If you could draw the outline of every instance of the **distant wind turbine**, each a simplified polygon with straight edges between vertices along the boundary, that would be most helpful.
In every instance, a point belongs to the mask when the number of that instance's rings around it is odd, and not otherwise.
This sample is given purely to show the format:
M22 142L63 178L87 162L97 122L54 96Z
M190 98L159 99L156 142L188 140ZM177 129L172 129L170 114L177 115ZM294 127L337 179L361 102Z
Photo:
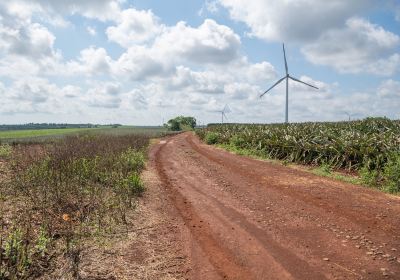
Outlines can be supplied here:
M226 119L228 119L226 115L226 113L229 113L230 111L230 109L228 105L226 104L224 108L222 109L224 110L218 111L217 112L221 113L221 122L223 125L224 121L224 117Z
M351 121L351 117L354 116L355 116L355 114L351 114L351 113L345 111L344 113L348 116L348 121Z
M288 66L286 58L285 47L283 43L283 50L286 73L286 76L277 81L277 82L266 91L264 93L260 95L260 98L266 94L267 93L284 80L286 80L286 96L285 119L285 123L288 123L288 108L289 88L289 79L306 85L313 88L318 89L318 88L314 86L304 82L289 75Z

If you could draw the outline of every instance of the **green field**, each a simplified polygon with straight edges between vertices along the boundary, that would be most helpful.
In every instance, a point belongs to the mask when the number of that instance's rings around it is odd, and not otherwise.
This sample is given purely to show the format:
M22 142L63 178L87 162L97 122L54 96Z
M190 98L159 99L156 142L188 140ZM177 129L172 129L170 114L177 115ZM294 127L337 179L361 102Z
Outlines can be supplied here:
M45 129L23 130L14 130L0 131L0 142L15 142L38 141L45 141L50 139L54 139L61 138L66 135L77 134L94 134L92 133L99 134L126 135L133 134L144 134L155 137L167 132L165 128L161 127L144 127L126 126L122 126L117 128L113 128L110 126L104 126L97 128L76 128L54 129Z
M0 131L0 139L17 139L24 138L39 137L44 136L59 135L73 133L90 130L94 130L93 129L83 128L66 128L64 129L47 129L25 130L16 130L4 131Z

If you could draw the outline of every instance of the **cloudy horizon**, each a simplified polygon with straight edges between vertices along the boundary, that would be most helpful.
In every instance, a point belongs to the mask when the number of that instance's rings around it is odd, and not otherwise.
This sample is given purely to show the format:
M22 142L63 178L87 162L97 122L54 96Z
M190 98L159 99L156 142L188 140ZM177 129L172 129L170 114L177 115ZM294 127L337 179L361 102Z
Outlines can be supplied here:
M386 116L393 119L400 119L400 4L393 0L376 1L368 0L347 1L343 0L324 1L314 0L285 1L269 0L197 0L193 1L173 0L166 3L158 1L103 0L61 1L39 0L11 0L0 4L0 93L2 97L0 105L0 124L11 124L37 122L66 123L118 123L134 125L160 125L162 121L180 115L194 116L202 124L220 121L219 111L228 103L231 110L227 117L230 122L271 123L284 121L285 90L283 83L261 99L259 95L285 74L282 53L282 42L286 43L290 74L320 88L316 90L294 83L290 84L289 120L293 122L346 120L349 112L354 120L371 116Z

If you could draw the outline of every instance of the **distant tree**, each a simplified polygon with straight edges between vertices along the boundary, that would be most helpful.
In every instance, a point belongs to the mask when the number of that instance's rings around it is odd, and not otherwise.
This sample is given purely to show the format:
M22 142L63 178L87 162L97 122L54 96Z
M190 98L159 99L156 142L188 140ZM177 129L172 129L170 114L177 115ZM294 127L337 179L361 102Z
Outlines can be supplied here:
M193 117L191 117L179 116L175 118L168 121L167 124L168 129L172 131L191 130L192 128L193 130L196 125L196 119Z

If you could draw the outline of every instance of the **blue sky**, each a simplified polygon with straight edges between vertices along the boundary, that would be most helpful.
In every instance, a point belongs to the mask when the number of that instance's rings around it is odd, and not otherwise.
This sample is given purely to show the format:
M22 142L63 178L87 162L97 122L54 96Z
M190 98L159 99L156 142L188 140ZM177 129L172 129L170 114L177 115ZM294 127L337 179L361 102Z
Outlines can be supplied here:
M0 4L0 93L2 97L0 105L0 123L54 122L115 123L142 125L154 125L180 114L195 116L202 123L219 121L219 111L228 103L231 110L227 117L233 122L282 122L284 118L284 85L280 85L260 100L258 96L284 74L281 43L285 41L291 74L321 89L317 91L295 83L290 85L289 119L293 122L310 121L330 121L347 119L347 113L351 113L352 117L383 116L400 119L400 4L393 0L376 1L370 0L334 1L308 0L287 1L269 0L221 0L193 1L173 0L169 1L87 0L54 1L46 0L12 0Z

